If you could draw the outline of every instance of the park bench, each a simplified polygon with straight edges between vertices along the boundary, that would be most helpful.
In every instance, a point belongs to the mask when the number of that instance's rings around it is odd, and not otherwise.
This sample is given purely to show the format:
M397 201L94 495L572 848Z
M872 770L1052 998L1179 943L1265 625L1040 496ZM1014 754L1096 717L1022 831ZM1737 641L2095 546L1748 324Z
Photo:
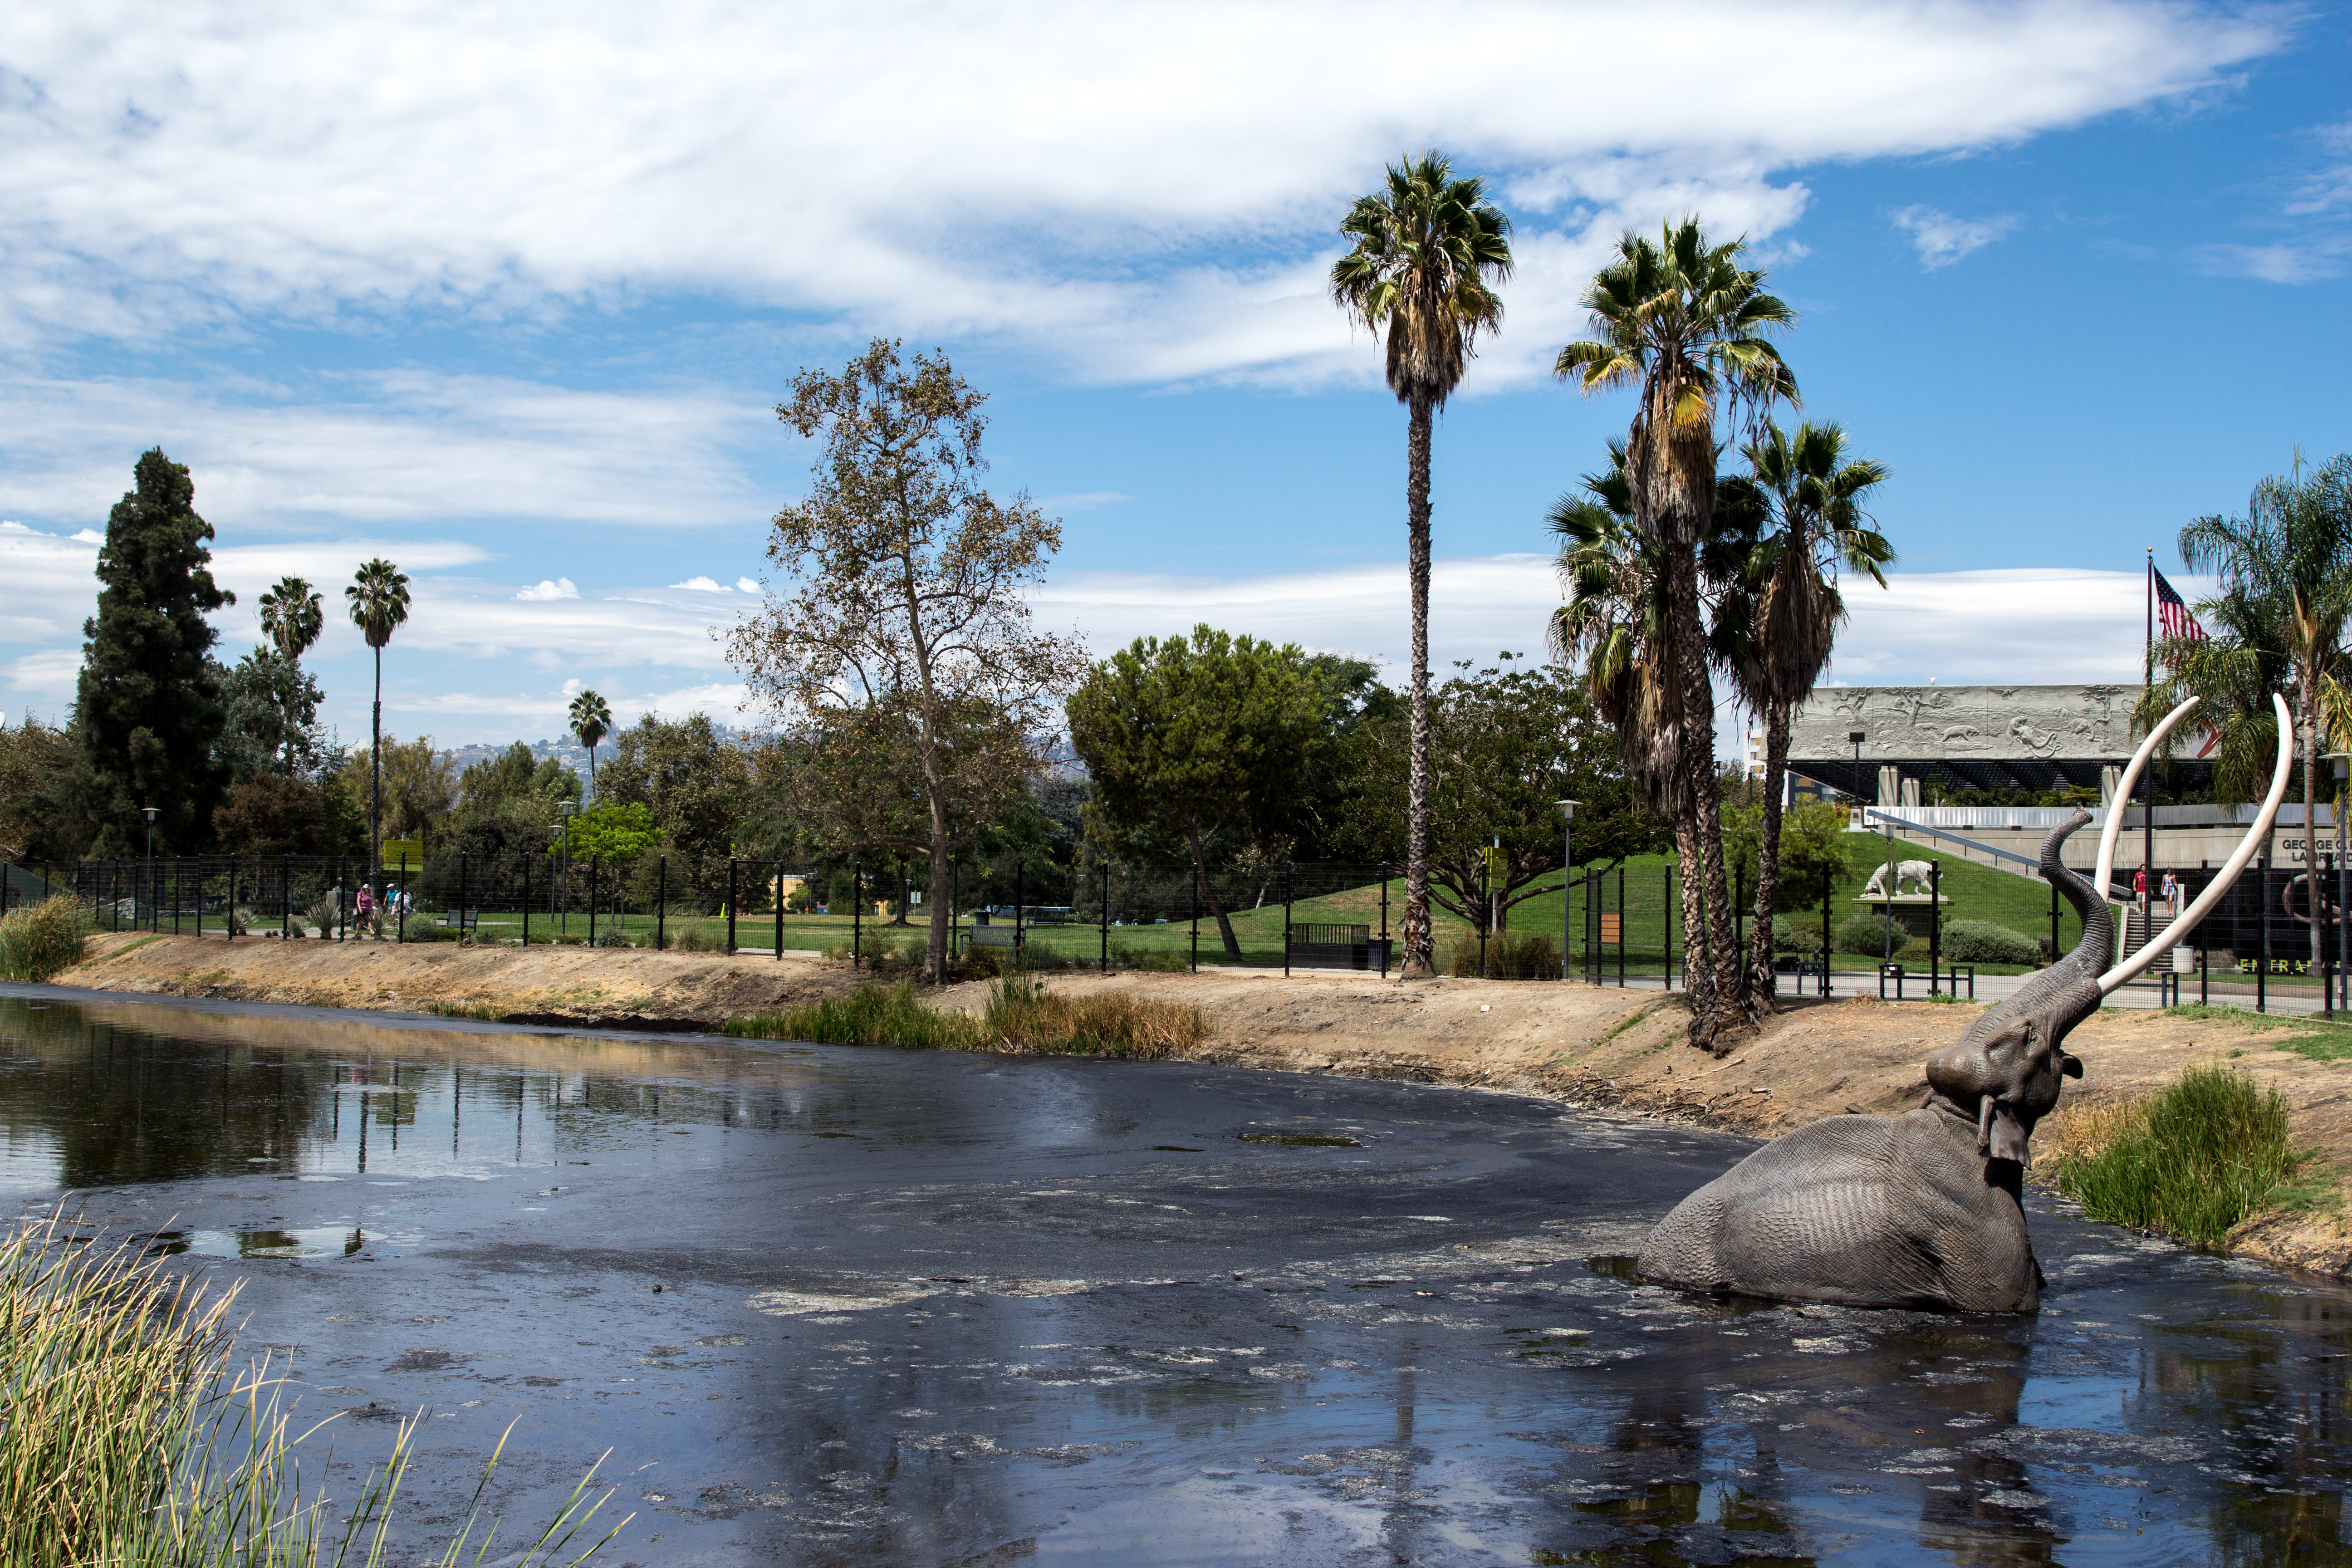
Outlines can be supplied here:
M1301 922L1287 928L1287 963L1293 967L1363 970L1385 968L1390 961L1385 939L1374 940L1369 924Z

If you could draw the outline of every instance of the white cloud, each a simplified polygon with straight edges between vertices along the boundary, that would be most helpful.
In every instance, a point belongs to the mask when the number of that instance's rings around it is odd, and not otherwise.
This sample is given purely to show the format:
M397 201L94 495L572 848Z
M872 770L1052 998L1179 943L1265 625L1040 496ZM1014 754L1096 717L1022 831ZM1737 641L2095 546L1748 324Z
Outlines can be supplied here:
M1912 205L1890 215L1895 226L1909 235L1926 270L1934 270L1950 265L1971 253L2005 237L2015 228L2018 219L2012 215L1967 221L1932 207Z
M1388 159L1436 135L1549 226L1559 258L1531 257L1488 374L1531 374L1518 334L1558 336L1556 313L1526 304L1556 295L1619 226L1691 206L1760 237L1804 202L1784 172L1816 161L1981 148L2210 85L2284 37L2269 16L2103 0L1950 0L1899 7L1850 0L1669 0L1646 7L1497 0L1432 27L1411 0L1164 0L1114 7L1033 0L990 7L680 5L662 12L591 0L562 12L366 0L325 10L203 2L166 9L94 0L69 11L23 5L0 14L10 85L0 100L0 340L139 339L265 316L331 325L405 310L523 317L669 290L808 313L844 331L1013 339L1091 378L1372 375L1376 362L1320 297L1335 216ZM1743 64L1695 93L1660 92L1697 50ZM1560 90L1561 60L1610 61Z
M23 516L62 521L103 516L129 486L131 463L142 450L159 444L195 476L197 510L219 528L315 525L320 519L365 527L415 521L511 516L653 528L753 522L772 512L774 500L755 491L739 458L741 450L779 442L772 412L702 391L589 392L510 379L401 371L275 382L191 384L123 378L0 380L0 451L11 509Z
M2200 247L2192 256L2201 271L2222 276L2244 276L2273 283L2296 285L2341 276L2345 256L2352 250L2352 240L2334 239L2304 244L2284 243L2258 246L2219 244Z
M681 582L668 585L674 589L707 593L729 593L730 589L706 575L698 575Z
M756 595L762 592L761 584L753 579L744 576L738 579L735 586L738 592Z
M526 588L515 595L516 599L522 601L549 601L580 598L577 585L566 576L551 581L543 580L534 586Z

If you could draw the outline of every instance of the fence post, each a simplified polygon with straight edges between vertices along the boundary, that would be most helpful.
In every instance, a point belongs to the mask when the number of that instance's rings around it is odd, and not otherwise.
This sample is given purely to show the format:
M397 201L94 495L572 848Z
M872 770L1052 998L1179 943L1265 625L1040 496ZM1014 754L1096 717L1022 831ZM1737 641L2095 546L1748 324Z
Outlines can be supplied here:
M1735 867L1733 914L1734 918L1735 953L1740 972L1745 974L1748 950L1744 924L1748 900L1744 864Z
M1191 943L1190 972L1197 975L1200 902L1200 874L1196 868L1191 879ZM1383 914L1385 911L1385 886L1383 886ZM1385 921L1383 921L1383 935L1385 935ZM1383 961L1383 974L1386 966Z
M667 855L657 858L656 942L656 952L664 951L666 940L667 873Z
M1662 869L1662 940L1664 957L1664 990L1671 991L1674 987L1674 960L1673 946L1675 927L1674 893L1675 867L1670 861Z
M290 855L281 855L281 879L280 893L281 913L281 941L290 940Z
M860 968L862 956L862 911L863 895L862 870L858 862L853 859L853 972Z
M225 937L233 942L237 933L237 923L235 913L236 891L236 857L233 852L227 857L226 876L226 889L225 901Z
M1382 874L1381 891L1381 976L1384 980L1389 958L1389 883L1392 868L1386 862L1380 867ZM1563 888L1564 922L1566 891ZM1195 923L1197 929L1197 910L1196 906ZM1197 931L1196 928L1195 945L1197 950Z
M1819 994L1825 998L1831 994L1829 970L1832 937L1832 868L1825 862L1822 868L1822 946Z
M2059 893L2058 886L2053 880L2050 889L2050 939L2053 962L2063 954L2064 950L2060 944L2060 923ZM2098 889L2099 896L2104 900L2106 889Z
M1020 967L1025 952L1023 923L1025 896L1025 857L1016 857L1016 879L1014 961L1016 968Z
M775 874L772 888L774 907L773 910L774 942L772 957L777 961L781 960L783 951L782 944L782 930L783 916L784 891L782 886L784 877L783 863L780 860L775 863Z
M531 908L531 877L532 857L527 853L523 858L523 885L521 901L521 946L527 949L529 945L529 929Z
M347 929L345 912L348 902L348 857L339 857L337 880L335 886L337 904L336 910L335 940L339 942L345 940ZM175 931L177 916L175 906Z
M599 874L602 858L592 856L591 880L588 900L589 928L589 942L592 947L596 946L596 927L598 913Z
M399 872L401 879L396 896L395 910L395 934L397 942L404 943L404 925L406 910L413 896L410 888L410 878L407 851L404 847L400 860Z
M2265 852L2260 862L2260 895L2257 906L2258 931L2260 953L2257 979L2257 1013L2266 1012L2266 982L2271 955L2269 907L2271 888L2269 854ZM2105 897L2106 889L2101 889L2101 896Z
M726 954L734 955L737 944L737 920L736 906L738 895L738 877L739 862L737 858L730 856L729 865L728 904Z
M1939 994L1940 902L1940 859L1930 859L1930 925L1931 996Z
M1293 895L1290 864L1286 863L1284 868L1284 911L1285 915L1284 974L1286 979L1290 974L1291 934Z
M1621 989L1625 987L1627 982L1626 966L1626 950L1628 925L1625 894L1626 884L1624 866L1621 860L1618 869L1617 902L1620 922L1620 934L1618 943L1618 984Z
M1100 900L1099 921L1100 949L1098 969L1100 973L1108 974L1108 933L1109 927L1109 890L1110 870L1107 858L1100 866Z

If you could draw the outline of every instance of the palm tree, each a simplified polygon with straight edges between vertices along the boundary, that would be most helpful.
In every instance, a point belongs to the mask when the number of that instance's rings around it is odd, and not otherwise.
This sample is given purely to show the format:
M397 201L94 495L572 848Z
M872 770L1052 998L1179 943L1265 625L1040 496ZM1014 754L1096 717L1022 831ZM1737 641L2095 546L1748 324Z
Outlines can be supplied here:
M1762 512L1760 534L1744 564L1745 588L1753 610L1742 655L1730 663L1743 699L1764 721L1766 746L1755 910L1747 982L1752 1005L1768 1008L1774 988L1771 918L1777 893L1778 855L1790 713L1809 695L1829 660L1836 634L1847 616L1839 581L1843 567L1885 586L1884 569L1895 557L1891 547L1863 510L1863 498L1888 478L1889 469L1874 460L1846 457L1846 432L1840 425L1802 423L1791 437L1774 423L1744 449Z
M1688 773L1699 864L1685 864L1685 886L1705 897L1715 1005L1704 1008L1694 993L1693 1042L1714 1047L1723 1030L1749 1022L1729 1016L1723 1005L1738 997L1741 965L1733 939L1714 778L1714 701L1707 635L1701 621L1697 551L1715 525L1718 419L1734 430L1777 401L1798 399L1793 375L1763 332L1795 319L1787 304L1763 290L1764 272L1738 266L1744 242L1710 245L1695 219L1665 226L1658 245L1628 232L1620 240L1618 258L1598 274L1583 297L1599 338L1567 344L1556 358L1556 374L1577 380L1585 394L1624 384L1638 387L1639 397L1626 443L1630 498L1637 528L1655 542L1666 611L1662 653L1682 684L1682 763Z
M263 594L258 601L262 630L280 657L290 662L298 661L318 640L323 630L323 607L321 596L303 578L289 576L281 578L276 586Z
M259 598L261 630L278 657L290 666L299 666L299 659L317 642L323 630L323 606L321 598L302 577L286 576ZM287 773L292 773L296 727L290 700L283 712ZM298 670L289 673L296 683L300 679Z
M1430 565L1430 452L1433 417L1465 375L1478 333L1498 331L1503 305L1494 289L1512 270L1508 218L1488 200L1481 179L1455 176L1449 159L1433 151L1388 167L1385 188L1357 199L1339 226L1353 247L1331 268L1330 294L1356 322L1385 337L1387 384L1408 410L1408 532L1412 622L1407 882L1402 977L1425 978L1434 973L1428 867L1429 749L1427 625Z
M1562 540L1558 566L1569 597L1551 618L1547 637L1554 658L1566 667L1582 659L1585 684L1601 718L1617 731L1620 759L1652 808L1671 819L1685 871L1697 860L1690 777L1685 763L1683 689L1666 655L1664 575L1654 539L1634 526L1623 442L1611 440L1609 470L1583 476L1581 494L1564 495L1549 510L1547 521ZM1685 962L1695 1015L1712 1012L1713 967L1702 962ZM1706 952L1703 903L1686 894L1683 901L1685 954Z
M372 717L369 879L373 884L381 849L382 653L396 627L406 620L410 605L409 579L387 560L378 557L362 563L344 591L351 617L374 653L374 697Z
M2196 605L2205 639L2168 638L2155 650L2168 674L2151 684L2134 720L2143 731L2188 695L2203 696L2205 712L2221 734L2215 778L2216 795L2231 805L2248 798L2265 768L2253 748L2278 743L2268 693L2287 687L2304 749L2305 866L2316 871L2316 766L2323 733L2341 742L2352 737L2352 651L2346 647L2347 625L2352 625L2352 456L2340 455L2309 473L2265 479L2254 489L2244 517L2202 516L2183 528L2177 542L2184 566L2216 573L2218 593ZM2310 924L2311 961L2316 972L2323 961L2322 921ZM2310 907L2322 908L2315 886Z
M611 731L614 717L604 700L594 689L584 689L572 700L569 711L569 727L590 753L589 798L593 802L596 749L602 739Z

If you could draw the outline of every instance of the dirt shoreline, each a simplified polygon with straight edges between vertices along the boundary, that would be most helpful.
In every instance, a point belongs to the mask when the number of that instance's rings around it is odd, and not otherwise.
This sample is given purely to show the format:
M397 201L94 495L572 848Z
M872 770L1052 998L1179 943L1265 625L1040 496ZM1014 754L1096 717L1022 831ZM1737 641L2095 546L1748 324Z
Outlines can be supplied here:
M1883 1003L1869 997L1792 1005L1750 1045L1719 1062L1685 1045L1682 998L1656 992L1444 979L1405 984L1368 975L1240 973L1096 975L1076 971L1050 977L1054 988L1078 994L1113 989L1200 1007L1212 1033L1186 1059L1257 1068L1492 1088L1769 1138L1821 1116L1848 1111L1895 1115L1917 1104L1926 1092L1923 1061L1982 1009L1964 1003ZM450 1015L557 1027L717 1031L726 1019L847 993L867 978L834 961L563 947L505 948L125 935L94 938L88 960L57 977L58 984L98 990ZM2352 1176L2352 1061L2317 1062L2278 1047L2294 1033L2238 1021L2108 1008L2080 1026L2068 1041L2087 1069L2065 1102L2076 1110L2151 1089L2187 1067L2221 1062L2277 1088L2290 1107L2297 1142L2321 1151L2316 1174L2342 1188ZM2256 1215L2232 1237L2232 1251L2263 1261L2339 1278L2352 1275L2352 1231L2340 1209ZM988 987L972 983L939 993L937 1004L977 1012Z

